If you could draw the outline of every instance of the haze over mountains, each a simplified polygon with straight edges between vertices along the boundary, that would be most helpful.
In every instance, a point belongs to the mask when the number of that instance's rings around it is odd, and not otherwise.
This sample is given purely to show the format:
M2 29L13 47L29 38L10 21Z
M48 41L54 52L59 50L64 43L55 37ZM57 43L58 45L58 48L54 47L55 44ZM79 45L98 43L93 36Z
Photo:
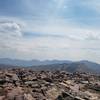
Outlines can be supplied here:
M67 71L72 73L77 72L84 72L96 74L96 73L100 74L100 64L95 63L87 61L80 61L78 62L72 62L68 63L56 64L42 65L38 66L31 66L32 69L39 70L51 70L49 71L59 70L62 71L60 70L64 71Z
M38 60L28 60L30 61L22 60L14 59L4 58L0 58L0 68L4 67L6 68L19 66L17 67L27 67L31 68L35 70L62 70L70 72L86 72L95 73L99 73L100 75L100 64L99 64L85 60L76 62L74 62L66 60L46 60L42 61Z
M70 63L73 61L61 60L46 60L42 61L38 60L22 60L14 59L4 58L0 58L0 64L10 65L17 66L35 66L44 65L57 64Z

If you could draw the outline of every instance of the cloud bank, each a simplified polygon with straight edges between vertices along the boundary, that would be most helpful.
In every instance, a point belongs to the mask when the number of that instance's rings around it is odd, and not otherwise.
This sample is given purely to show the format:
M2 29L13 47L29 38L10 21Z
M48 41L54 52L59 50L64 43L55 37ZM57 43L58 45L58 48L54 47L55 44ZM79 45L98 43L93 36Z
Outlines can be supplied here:
M0 18L0 57L24 59L42 59L40 60L47 59L61 59L78 60L85 59L92 60L98 62L99 62L100 56L100 47L99 49L100 41L100 28L99 30L100 21L99 16L100 18L99 5L99 1L97 0L94 3L94 0L74 0L76 1L70 0L50 0L52 1L44 0L43 1L39 0L38 2L35 0L21 0L20 2L15 0L17 2L12 2L14 6L10 7L9 6L8 2L8 0L6 4L4 1L0 1L0 5L4 5L0 7L0 13L1 11ZM7 7L8 7L10 8L8 10Z

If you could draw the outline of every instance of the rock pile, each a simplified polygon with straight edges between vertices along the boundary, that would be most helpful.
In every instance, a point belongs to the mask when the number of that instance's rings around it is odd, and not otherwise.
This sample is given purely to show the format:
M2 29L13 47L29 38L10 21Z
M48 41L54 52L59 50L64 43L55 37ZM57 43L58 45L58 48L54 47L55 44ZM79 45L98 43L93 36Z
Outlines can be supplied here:
M100 93L99 88L100 90L100 85L99 76L94 76L89 74L83 73L70 73L62 71L52 71L54 72L46 71L35 71L28 69L18 68L20 69L9 69L1 70L0 73L0 100L99 100L100 98ZM90 77L92 77L92 80L89 80Z

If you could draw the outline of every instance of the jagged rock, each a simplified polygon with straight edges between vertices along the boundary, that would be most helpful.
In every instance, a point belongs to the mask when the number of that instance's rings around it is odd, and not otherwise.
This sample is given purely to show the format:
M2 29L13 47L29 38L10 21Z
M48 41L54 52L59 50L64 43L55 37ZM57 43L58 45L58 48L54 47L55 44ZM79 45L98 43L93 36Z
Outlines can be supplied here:
M31 94L24 94L24 100L35 100L35 98L33 98Z
M5 98L5 96L0 96L0 100L4 100Z
M36 71L30 70L27 68L22 68L16 69L16 68L14 69L5 69L5 71L0 70L0 100L87 100L99 100L100 98L99 93L100 92L96 90L98 90L100 86L100 81L99 83L100 78L99 76L83 73L78 73L80 72L74 73L69 73L63 72L59 70L60 71ZM88 79L92 77L92 80L90 80ZM84 84L81 82L85 82Z
M15 88L13 89L14 88L9 88L5 91L7 91L6 97L9 99L7 100L17 100L15 99L17 95L18 96L21 96L19 95L23 94L22 88L20 87Z
M18 95L14 97L14 100L25 100L23 95Z
M6 80L4 79L0 79L0 85L4 85L2 84L6 83Z
M53 83L53 80L52 79L45 77L47 78L43 78L43 80L45 80L47 82Z

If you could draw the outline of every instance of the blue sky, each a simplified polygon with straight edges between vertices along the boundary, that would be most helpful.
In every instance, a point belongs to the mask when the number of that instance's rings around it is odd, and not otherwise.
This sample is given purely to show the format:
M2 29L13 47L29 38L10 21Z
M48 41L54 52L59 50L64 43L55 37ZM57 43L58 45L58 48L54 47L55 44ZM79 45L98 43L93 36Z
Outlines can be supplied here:
M98 62L100 63L100 27L99 29L100 23L100 1L98 0L0 0L0 53L0 57L7 58L28 59L38 59L42 60L47 59L59 59L76 60L80 60L84 59L93 61Z

